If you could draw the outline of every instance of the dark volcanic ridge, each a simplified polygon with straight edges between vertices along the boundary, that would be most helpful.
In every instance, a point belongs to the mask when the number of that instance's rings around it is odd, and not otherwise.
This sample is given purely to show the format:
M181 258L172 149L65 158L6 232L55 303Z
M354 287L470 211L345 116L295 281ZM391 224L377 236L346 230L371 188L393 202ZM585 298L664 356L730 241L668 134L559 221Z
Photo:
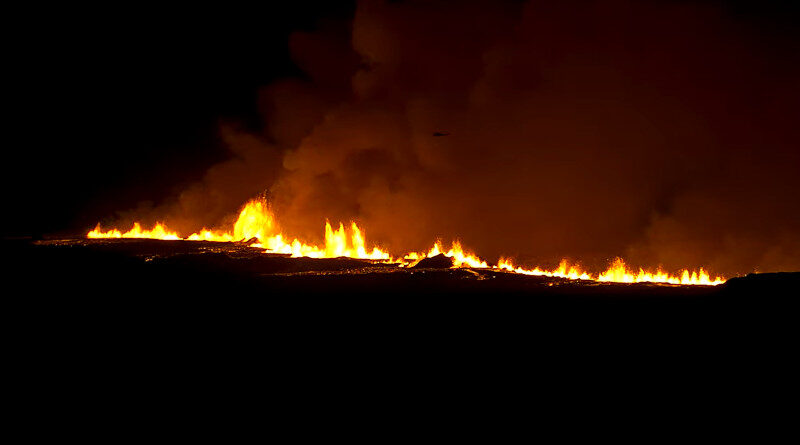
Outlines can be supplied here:
M4 295L5 311L17 338L35 339L32 351L41 351L40 346L66 337L70 352L76 344L98 343L102 346L94 356L101 360L126 341L172 356L191 340L204 352L213 343L227 350L233 345L246 345L243 356L258 355L279 344L306 355L308 346L330 341L332 350L354 342L369 345L365 358L395 342L417 344L416 348L438 356L456 341L470 349L481 343L491 350L505 347L511 356L538 357L536 344L548 345L573 355L573 346L591 344L599 350L620 342L633 345L632 361L659 342L683 339L679 351L694 350L704 356L725 341L737 354L743 344L762 349L764 344L783 345L796 339L800 273L759 274L735 278L720 286L695 286L605 283L516 274L492 269L449 268L441 258L409 268L350 258L317 259L265 254L237 243L135 240L2 241L6 280L14 284Z
M451 268L453 260L443 255L425 259L409 269L377 261L346 258L319 259L309 258L292 258L287 255L263 253L242 243L132 239L71 239L30 242L6 242L5 254L11 256L19 276L35 275L32 285L48 287L58 282L80 287L90 293L99 289L111 288L121 291L136 289L142 292L182 291L190 289L194 292L233 291L238 287L267 295L276 292L328 293L333 291L354 294L381 294L434 292L443 295L489 295L498 293L589 297L601 301L605 299L687 301L712 298L731 293L783 294L797 289L800 273L755 274L733 279L720 286L690 286L644 283L631 284L607 283L551 277L521 275L493 269Z

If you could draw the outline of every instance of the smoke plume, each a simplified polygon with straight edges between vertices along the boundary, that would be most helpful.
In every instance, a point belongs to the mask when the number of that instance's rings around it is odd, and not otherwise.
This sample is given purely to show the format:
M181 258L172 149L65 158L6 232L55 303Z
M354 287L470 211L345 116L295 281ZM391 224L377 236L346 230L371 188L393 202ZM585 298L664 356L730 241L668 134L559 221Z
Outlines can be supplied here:
M291 36L292 58L307 75L264 87L260 99L265 125L264 134L247 134L227 127L223 133L234 157L209 171L203 181L180 194L167 213L186 230L197 224L219 224L251 195L267 189L284 232L312 241L321 239L324 221L358 221L372 240L396 252L427 249L435 239L458 239L489 261L506 254L525 264L553 265L564 256L598 268L619 254L636 266L704 267L729 276L753 271L800 270L800 187L797 118L800 91L797 60L789 46L777 44L769 33L734 18L721 8L677 2L629 1L601 2L391 2L361 1L351 23L329 23L315 31Z

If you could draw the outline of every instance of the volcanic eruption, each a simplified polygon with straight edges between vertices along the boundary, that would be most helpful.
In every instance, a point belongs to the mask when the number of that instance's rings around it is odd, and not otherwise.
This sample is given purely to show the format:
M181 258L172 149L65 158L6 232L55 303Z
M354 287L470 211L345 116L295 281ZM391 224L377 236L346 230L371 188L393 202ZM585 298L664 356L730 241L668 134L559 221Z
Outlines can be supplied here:
M332 258L346 257L350 258L376 260L396 264L401 267L412 267L425 258L431 258L442 255L452 259L452 267L460 267L484 269L490 267L486 262L475 255L464 251L460 242L455 241L447 251L439 240L426 252L410 252L400 257L395 257L376 246L367 251L364 233L354 221L349 224L349 237L342 222L335 231L329 222L325 223L325 246L312 245L294 238L290 243L288 237L279 231L276 219L265 199L256 199L245 204L241 211L232 231L224 231L204 229L184 239L191 241L247 242L250 247L264 249L265 253L288 254L293 257ZM570 266L567 260L562 260L556 270L528 269L516 266L510 260L502 258L493 268L519 274L624 283L647 282L692 285L716 285L725 282L723 278L717 277L712 280L705 270L688 272L685 268L679 276L673 276L658 269L655 273L641 269L637 272L629 270L622 259L617 258L605 272L595 275L583 271L576 265ZM160 223L150 230L142 230L140 223L134 223L133 229L123 233L116 228L103 232L99 225L87 234L87 238L94 239L133 238L171 240L183 239Z
M213 164L201 175L157 196L146 197L152 201L107 217L85 236L95 239L150 239L239 243L264 253L313 258L355 258L410 268L423 259L445 255L455 268L486 269L519 274L616 283L721 284L728 278L754 272L800 270L798 143L793 116L799 99L798 68L783 35L748 22L716 4L658 1L632 2L399 2L361 1L348 13L290 33L288 47L296 72L268 81L258 89L256 125L246 126L229 119L219 124L217 134L228 158Z
M531 416L522 404L553 391L557 404L539 403L558 416L589 399L620 418L615 402L669 424L649 430L655 435L684 422L774 407L771 421L792 418L785 406L796 383L800 271L800 31L797 18L768 2L715 0L305 0L181 6L107 3L104 8L31 4L29 15L10 7L4 69L9 127L3 161L3 258L4 370L11 422L30 438L49 432L63 437L163 436L172 426L180 437L197 428L207 441L215 425L224 443L238 433L224 421L227 413L239 425L286 425L293 434L365 430L355 419L361 406L387 421L366 430L390 435L428 404L438 412L416 423L450 425L439 400L472 408L503 407L504 420ZM398 407L398 416L386 416L380 402ZM705 412L696 416L683 415L694 405Z

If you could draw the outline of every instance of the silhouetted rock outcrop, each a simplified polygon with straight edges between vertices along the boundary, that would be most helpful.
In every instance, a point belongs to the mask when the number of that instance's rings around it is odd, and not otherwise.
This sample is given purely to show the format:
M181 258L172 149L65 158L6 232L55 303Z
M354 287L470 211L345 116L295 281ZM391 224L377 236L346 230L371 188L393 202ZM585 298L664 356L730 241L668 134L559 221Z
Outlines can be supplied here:
M452 258L448 257L443 254L440 254L430 258L426 258L422 260L413 267L418 268L440 268L447 269L453 267L453 262Z

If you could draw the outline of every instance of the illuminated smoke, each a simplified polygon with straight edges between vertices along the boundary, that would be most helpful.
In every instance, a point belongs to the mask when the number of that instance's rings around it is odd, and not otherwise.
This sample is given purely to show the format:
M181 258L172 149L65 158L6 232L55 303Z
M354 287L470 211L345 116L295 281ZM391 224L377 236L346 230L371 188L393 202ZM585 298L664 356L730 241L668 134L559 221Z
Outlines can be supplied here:
M597 271L619 254L635 264L709 269L730 276L757 270L800 270L799 143L795 117L800 95L796 58L764 32L737 21L720 9L677 2L361 2L351 24L330 24L316 32L298 33L291 38L292 56L308 76L265 87L260 98L267 131L263 136L224 129L233 157L210 170L203 181L183 192L172 206L154 210L154 218L164 218L180 231L198 230L200 225L221 224L247 198L266 189L284 229L300 238L321 243L320 223L354 220L390 251L424 250L438 237L448 243L456 237L491 261L508 255L521 264L551 264L562 258L575 258Z

